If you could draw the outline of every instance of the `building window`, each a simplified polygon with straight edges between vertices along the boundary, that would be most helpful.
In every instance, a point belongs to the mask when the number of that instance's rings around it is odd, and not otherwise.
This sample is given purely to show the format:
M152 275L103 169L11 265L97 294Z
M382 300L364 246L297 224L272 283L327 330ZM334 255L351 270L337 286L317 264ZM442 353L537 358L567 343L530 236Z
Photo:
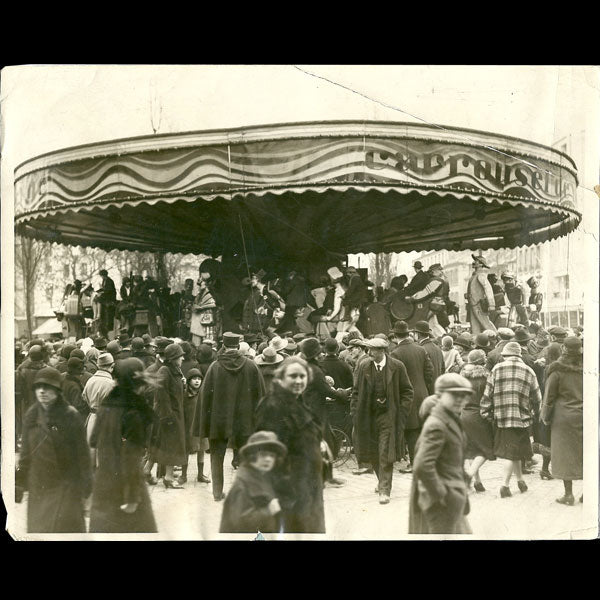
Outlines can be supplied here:
M578 312L576 311L569 311L569 327L574 327L578 325Z

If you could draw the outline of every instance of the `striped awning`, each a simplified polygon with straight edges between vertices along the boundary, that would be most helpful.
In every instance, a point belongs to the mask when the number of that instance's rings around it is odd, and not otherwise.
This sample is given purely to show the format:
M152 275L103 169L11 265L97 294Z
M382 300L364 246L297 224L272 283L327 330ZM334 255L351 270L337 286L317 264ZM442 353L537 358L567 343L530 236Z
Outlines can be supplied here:
M396 252L417 250L498 248L534 244L564 235L576 228L582 217L576 208L577 168L564 152L523 140L477 131L389 122L333 122L290 124L134 138L70 148L34 158L15 169L16 233L52 242L115 249L212 254L243 251L300 258L312 253Z

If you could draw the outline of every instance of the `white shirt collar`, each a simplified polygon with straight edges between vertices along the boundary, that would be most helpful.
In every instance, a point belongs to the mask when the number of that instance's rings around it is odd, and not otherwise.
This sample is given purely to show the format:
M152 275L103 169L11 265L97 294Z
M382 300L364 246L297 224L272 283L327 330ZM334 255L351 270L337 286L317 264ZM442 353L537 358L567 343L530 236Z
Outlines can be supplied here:
M386 362L387 358L385 354L384 355L382 361L379 363L373 361L376 366L382 368L383 368L386 366Z

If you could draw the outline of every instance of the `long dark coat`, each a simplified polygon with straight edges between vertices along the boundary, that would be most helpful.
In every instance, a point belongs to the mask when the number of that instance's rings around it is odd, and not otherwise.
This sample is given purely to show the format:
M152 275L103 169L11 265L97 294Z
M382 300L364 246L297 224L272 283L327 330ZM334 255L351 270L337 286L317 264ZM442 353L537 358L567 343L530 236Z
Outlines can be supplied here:
M449 525L448 530L440 533L456 534L472 532L464 516L469 513L468 493L463 465L467 440L459 420L439 404L434 407L425 422L421 434L416 442L409 510L409 533L424 534L433 533L425 517L425 511L431 510L442 514ZM445 506L440 506L440 501L444 501Z
M85 533L84 500L90 495L92 488L91 460L83 420L75 408L60 397L47 411L37 402L29 409L24 419L22 447L17 475L17 483L29 491L28 504L27 528L29 533Z
M470 396L461 413L461 423L468 440L466 454L466 458L472 459L478 456L482 456L489 460L496 460L493 450L494 442L494 435L493 424L481 417L480 410L480 402L485 389L489 372L483 366L468 363L463 366L460 374L471 382L475 393Z
M323 464L320 451L321 427L314 414L304 402L301 396L297 398L291 393L284 389L274 380L271 392L258 405L256 413L256 431L271 431L276 433L280 441L286 445L288 451L285 461L273 471L275 491L283 511L283 532L288 533L325 533L325 525L323 499Z
M79 375L64 373L63 378L62 391L63 397L69 404L78 410L84 419L86 418L90 411L89 407L82 397L84 386Z
M442 351L439 346L438 347L430 337L421 341L420 344L427 352L433 365L433 372L432 376L434 382L441 375L445 373L445 365Z
M582 360L577 361L563 356L548 367L548 377L546 381L544 397L540 417L545 422L551 424L551 463L552 475L556 478L566 480L578 480L583 479L583 371Z
M202 383L201 394L201 410L194 420L193 431L195 437L224 440L229 438L244 439L254 432L254 414L259 401L265 394L264 380L256 364L242 355L235 349L220 354L215 362L211 364Z
M279 531L280 525L279 515L271 515L268 509L268 505L276 496L271 479L271 473L262 473L248 465L242 464L238 470L233 484L225 499L221 518L220 533L275 533Z
M153 414L143 397L137 395L131 390L118 386L113 388L100 407L90 440L90 446L98 449L98 467L95 473L90 519L89 532L106 533L152 533L157 531L147 486L143 475L142 462L148 429L152 423ZM134 513L128 514L119 509L122 504L134 502L140 504Z
M151 453L154 462L165 465L182 465L187 463L187 456L185 444L185 438L184 411L183 407L184 389L183 377L180 370L171 365L164 365L157 371L157 381L158 387L155 394L154 409L158 419L158 424L156 428Z
M32 361L28 359L16 370L15 379L15 412L16 434L19 435L22 429L22 423L25 415L29 409L36 401L33 389L33 383L38 371L48 366L44 361Z
M415 343L411 338L401 340L396 348L390 355L404 364L411 384L413 388L413 401L404 428L407 429L419 429L421 425L418 414L422 401L434 391L434 368L428 353L423 347Z
M351 411L355 420L355 451L358 462L377 463L379 453L375 414L371 411L375 371L374 361L369 357L357 367L352 394ZM388 411L392 425L387 451L388 461L392 463L402 459L403 451L402 438L407 417L410 412L413 401L413 390L405 366L400 361L388 356L384 370Z

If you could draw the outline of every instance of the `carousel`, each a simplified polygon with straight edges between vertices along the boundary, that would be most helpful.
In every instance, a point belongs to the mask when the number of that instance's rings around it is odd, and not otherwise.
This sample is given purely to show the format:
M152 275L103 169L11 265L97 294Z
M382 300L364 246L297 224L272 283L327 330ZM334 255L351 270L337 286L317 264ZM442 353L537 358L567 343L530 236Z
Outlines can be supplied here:
M347 265L347 254L414 251L500 249L536 244L569 234L582 220L576 205L577 169L571 158L558 150L525 140L474 130L396 122L337 121L283 124L138 137L84 145L37 156L19 165L15 171L15 233L49 242L106 249L202 254L218 260L221 280L235 282L249 274L249 265L280 272L297 271L314 287L329 269ZM393 315L413 323L427 318L430 298L418 303L396 302ZM234 283L224 286L225 304L235 302L241 287ZM235 329L235 322L227 322L225 305L224 330Z

